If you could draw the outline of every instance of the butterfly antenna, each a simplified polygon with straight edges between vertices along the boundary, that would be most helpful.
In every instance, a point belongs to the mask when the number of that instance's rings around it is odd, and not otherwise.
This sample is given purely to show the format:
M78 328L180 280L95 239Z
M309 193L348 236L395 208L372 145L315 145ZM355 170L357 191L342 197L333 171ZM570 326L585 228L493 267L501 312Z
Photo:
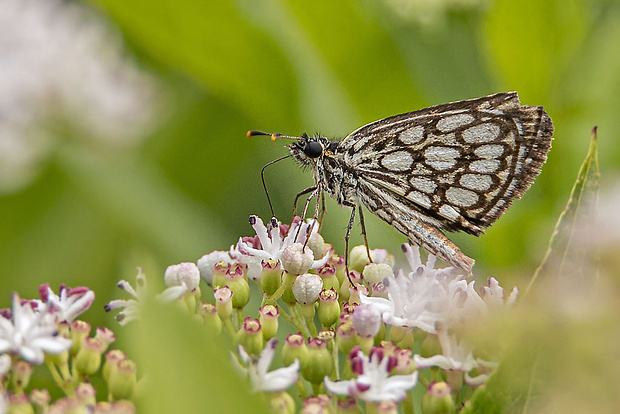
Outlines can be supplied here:
M269 133L261 131L251 130L246 133L248 138L255 136L270 136L272 141L274 141L278 138L282 138L295 140L299 140L300 138L301 137L296 137L284 135L279 133Z

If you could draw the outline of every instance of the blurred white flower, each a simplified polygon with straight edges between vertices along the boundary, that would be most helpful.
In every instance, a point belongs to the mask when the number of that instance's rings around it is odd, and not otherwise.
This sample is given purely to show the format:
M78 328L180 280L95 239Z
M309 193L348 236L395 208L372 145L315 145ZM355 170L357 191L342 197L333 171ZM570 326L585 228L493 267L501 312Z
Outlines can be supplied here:
M394 368L393 364L389 364L391 358L383 355L382 352L374 352L374 350L370 353L370 357L366 357L360 350L357 357L361 363L361 369L358 376L352 380L336 381L332 381L327 377L324 378L325 387L330 392L337 395L346 395L363 400L367 402L374 402L391 401L398 402L405 398L406 392L417 384L418 375L417 371L409 375L394 375L390 376L390 371Z
M54 143L50 120L60 118L79 130L82 136L98 139L107 144L131 144L144 134L145 129L154 117L153 98L155 94L154 81L127 58L119 37L95 12L83 4L58 0L3 0L0 9L0 192L14 191L28 184L37 174L38 164L49 152Z
M0 353L9 353L18 354L27 361L33 364L41 364L44 360L44 354L59 354L71 348L72 341L58 335L54 317L50 314L46 305L37 306L29 301L22 301L18 294L14 293L12 299L12 321L0 316Z
M41 304L48 304L50 313L55 317L56 322L73 322L75 318L87 310L91 305L95 298L95 293L91 290L85 287L69 288L64 285L60 285L59 295L55 294L48 284L40 285L39 291L41 299Z
M291 365L268 372L267 372L273 359L277 345L277 341L272 338L267 343L257 362L246 352L242 346L239 346L239 354L243 362L248 368L242 367L234 357L233 359L239 368L249 376L254 392L272 392L283 391L297 382L299 378L298 374L300 367L299 360L295 359Z
M124 279L117 283L117 286L131 295L135 299L123 300L113 300L103 307L107 313L112 310L121 308L123 310L114 317L122 325L124 325L139 318L141 305L140 302L144 301L147 291L147 284L145 275L143 273L141 268L138 268L138 274L136 277L136 290L126 281Z

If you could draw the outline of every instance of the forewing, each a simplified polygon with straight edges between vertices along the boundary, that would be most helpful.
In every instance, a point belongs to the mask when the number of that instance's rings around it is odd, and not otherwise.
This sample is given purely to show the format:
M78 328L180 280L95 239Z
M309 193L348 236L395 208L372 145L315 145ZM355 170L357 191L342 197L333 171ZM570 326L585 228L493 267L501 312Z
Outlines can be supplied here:
M553 130L552 121L541 106L521 106L516 91L486 97L440 105L383 119L359 128L342 141L338 150L343 152L345 164L365 186L376 186L400 196L413 208L432 219L437 227L452 231L461 230L474 234L480 234L504 213L515 198L520 198L539 173L550 148Z

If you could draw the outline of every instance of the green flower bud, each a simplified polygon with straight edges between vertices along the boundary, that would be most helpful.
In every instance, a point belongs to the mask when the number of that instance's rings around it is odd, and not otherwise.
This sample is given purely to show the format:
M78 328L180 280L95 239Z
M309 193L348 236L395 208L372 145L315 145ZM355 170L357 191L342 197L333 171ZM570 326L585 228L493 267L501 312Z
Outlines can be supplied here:
M83 404L92 406L96 404L96 391L92 384L83 382L78 385L75 391L77 399Z
M75 368L79 372L85 375L91 375L98 371L101 364L101 357L104 351L104 347L101 342L93 338L85 338L74 360L75 362Z
M282 359L283 363L287 366L292 364L295 359L299 360L302 367L306 362L308 353L308 349L304 340L303 336L299 333L289 335L286 339L282 351Z
M108 389L110 394L114 400L122 400L129 399L133 395L137 380L137 368L135 362L126 359L118 362L116 370L112 371L108 384Z
M37 412L44 412L43 408L47 408L51 399L50 395L48 390L44 389L41 390L35 389L30 392L30 399L31 403L37 407L42 408Z
M325 327L329 327L338 322L340 316L341 310L338 300L338 295L333 287L328 290L324 289L319 295L318 315L321 322Z
M105 360L102 372L102 375L105 381L108 382L113 371L117 369L119 361L127 359L126 355L122 351L118 350L112 350L107 352L105 356Z
M363 272L363 276L364 280L369 288L370 288L376 284L382 282L386 278L394 276L393 270L388 264L382 263L370 263L364 267Z
M337 401L337 410L338 414L363 414L364 411L359 406L355 398L348 396L343 399Z
M22 360L17 360L14 364L12 368L13 372L13 379L12 377L13 384L16 390L22 390L28 386L33 370L32 365L27 362Z
M262 270L260 282L263 292L270 296L274 294L281 284L281 279L282 269L279 261L269 259L269 260L261 262Z
M323 289L333 289L337 292L340 287L341 283L336 275L336 269L334 265L328 262L324 266L319 269L317 273L321 278L323 282Z
M75 320L71 325L71 334L70 338L72 339L73 343L71 350L72 355L77 353L85 338L89 336L91 328L91 325L86 322L79 320Z
M338 348L343 354L348 355L352 348L358 345L358 338L356 333L353 327L352 322L349 322L340 324L336 331L336 341Z
M243 273L242 265L233 265L226 271L226 285L233 292L232 301L232 307L236 309L241 309L249 302L250 296L250 290L248 282Z
M230 264L223 262L219 262L214 265L212 284L213 288L222 287L226 285L226 273L230 267Z
M270 305L266 305L259 309L259 319L262 329L263 337L266 341L274 337L277 332L278 328L278 323L279 311L277 306Z
M214 291L214 297L216 301L215 305L217 310L218 316L223 320L229 319L233 312L233 293L228 286L225 286L220 288L216 288Z
M302 376L307 380L313 384L318 384L322 383L325 376L331 375L333 368L333 360L331 354L327 349L325 341L317 338L311 338L308 342L308 354L305 365L302 362L300 371Z
M281 391L271 396L269 403L270 408L272 413L277 414L295 414L295 402L291 396L285 391Z
M99 327L98 329L97 327L95 334L94 339L98 340L103 346L104 348L104 352L108 349L109 345L113 343L115 340L115 336L113 332L109 329L104 327L104 328Z
M359 245L352 248L350 253L349 268L357 271L362 272L364 268L370 261L368 256L367 249L365 245Z
M425 414L452 414L456 412L455 403L452 397L449 385L444 382L431 382L428 387L427 392L423 397L422 402L422 409Z
M222 328L222 321L218 315L218 310L216 306L212 304L206 302L197 308L197 313L202 319L204 323L207 330L212 333L216 335L220 335Z
M244 347L245 351L250 355L259 355L263 349L264 341L259 320L246 317L241 328L237 333L235 337L235 343Z
M335 269L335 274L339 282L339 286L341 286L346 278L345 271L345 260L343 256L336 254L331 254L330 258L328 263L332 264Z

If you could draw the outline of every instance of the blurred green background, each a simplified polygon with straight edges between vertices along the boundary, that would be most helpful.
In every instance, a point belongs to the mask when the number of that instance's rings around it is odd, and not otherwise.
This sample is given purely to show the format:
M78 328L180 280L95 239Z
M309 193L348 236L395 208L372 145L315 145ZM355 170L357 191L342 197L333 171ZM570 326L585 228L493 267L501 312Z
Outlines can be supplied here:
M339 139L361 125L380 118L436 104L516 89L524 104L543 105L554 120L556 133L549 159L535 185L482 238L454 234L453 238L466 254L477 259L476 275L497 277L504 284L527 282L511 276L527 277L540 260L554 222L565 203L588 144L591 128L598 124L603 175L612 177L620 164L618 133L620 101L620 8L617 2L548 0L446 1L222 1L186 0L175 2L101 0L88 3L125 39L122 53L154 77L158 92L152 98L157 120L138 144L119 146L92 143L85 132L72 129L71 117L65 115L62 123L46 123L55 139L29 183L5 193L0 198L0 248L1 306L7 306L10 291L19 291L23 297L34 297L39 283L85 285L97 291L97 310L116 294L114 284L120 278L133 280L136 266L142 266L157 280L167 265L196 259L214 249L226 250L240 236L253 234L246 218L253 213L268 219L269 209L260 181L260 166L286 153L283 142L271 142L267 137L245 138L247 129L260 129L294 135L317 132ZM311 176L289 159L267 169L267 181L278 217L288 221L295 193L311 184ZM341 252L349 212L330 200L322 234ZM367 213L370 247L386 247L398 255L404 236ZM89 78L81 78L71 86L79 89ZM353 241L360 243L358 226ZM80 110L71 115L79 120Z
M564 206L586 150L593 125L599 125L601 167L604 179L612 181L620 166L620 4L611 0L505 0L487 1L467 0L301 1L268 0L204 1L93 0L89 3L53 2L59 15L71 6L95 10L100 19L79 21L68 39L81 40L81 32L107 21L106 36L122 35L121 55L147 73L155 92L147 94L154 120L136 134L142 138L128 143L91 139L87 128L74 126L98 108L85 104L39 124L49 137L44 151L21 184L7 187L0 197L0 307L8 306L12 290L34 298L41 283L89 286L98 296L86 318L94 325L117 326L101 309L110 299L123 296L114 285L120 279L134 280L136 265L144 268L150 283L159 284L166 265L195 260L209 251L225 250L241 236L253 234L246 218L253 213L268 219L270 212L259 178L262 165L287 153L282 142L271 142L267 137L245 138L246 130L257 129L293 135L318 132L337 140L367 122L440 103L517 90L524 104L544 106L555 122L555 138L548 162L533 187L483 236L451 235L464 252L477 260L476 277L495 276L503 286L525 285L544 252L556 218ZM294 194L312 184L310 172L303 172L289 159L267 169L267 181L277 216L285 222L290 218ZM406 238L373 216L366 214L370 246L389 248L402 264L399 246ZM344 230L350 213L330 200L322 234L342 254ZM62 87L85 89L99 67L94 65ZM44 105L55 106L55 95L44 94ZM76 61L65 58L63 69L68 74ZM362 243L356 226L352 242ZM122 102L111 102L111 109L123 108ZM46 46L31 53L46 53Z

